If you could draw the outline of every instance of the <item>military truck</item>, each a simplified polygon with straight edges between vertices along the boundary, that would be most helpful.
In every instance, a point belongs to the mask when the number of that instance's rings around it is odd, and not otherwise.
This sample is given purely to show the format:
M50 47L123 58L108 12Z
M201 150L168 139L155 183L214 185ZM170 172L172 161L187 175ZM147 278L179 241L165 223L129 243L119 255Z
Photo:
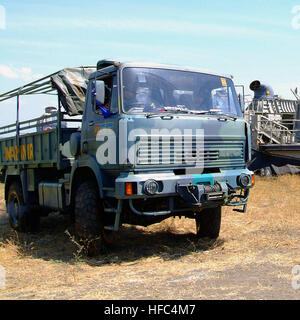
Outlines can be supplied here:
M144 63L123 63L107 60L100 60L95 67L67 68L16 89L0 95L0 101L15 98L17 103L17 118L16 123L0 128L0 179L5 185L5 199L11 227L21 232L33 232L38 229L40 217L53 211L71 214L77 239L88 243L87 253L95 254L111 239L110 235L124 224L148 226L170 217L184 217L195 219L197 237L218 238L220 229L222 206L241 207L233 210L245 212L250 189L254 184L254 175L246 166L251 157L251 141L249 125L243 118L233 82L230 76L211 73L193 68ZM56 116L46 114L41 117L24 121L20 120L21 97L33 94L56 94L58 103Z

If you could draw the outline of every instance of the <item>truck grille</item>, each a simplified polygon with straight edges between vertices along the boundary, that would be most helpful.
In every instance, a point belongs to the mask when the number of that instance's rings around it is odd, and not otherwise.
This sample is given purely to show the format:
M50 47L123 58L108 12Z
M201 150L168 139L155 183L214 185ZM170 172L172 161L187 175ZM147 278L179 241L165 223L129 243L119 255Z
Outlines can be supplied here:
M222 141L218 140L205 140L204 143L197 143L196 137L184 138L184 142L178 138L161 136L157 137L157 135L153 141L153 136L147 136L136 143L136 148L135 161L136 165L167 165L190 166L195 166L196 162L204 165L204 167L226 167L234 165L244 165L244 160L245 144L244 140L231 140L227 139Z

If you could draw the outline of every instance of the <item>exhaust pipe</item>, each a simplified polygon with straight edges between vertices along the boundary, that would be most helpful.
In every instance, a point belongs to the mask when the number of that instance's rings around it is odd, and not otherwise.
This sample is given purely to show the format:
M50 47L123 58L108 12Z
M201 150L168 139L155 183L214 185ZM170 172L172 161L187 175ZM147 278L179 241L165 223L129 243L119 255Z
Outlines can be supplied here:
M274 99L274 92L272 87L268 85L264 84L260 84L262 83L258 80L254 80L250 85L250 90L254 91L254 99Z

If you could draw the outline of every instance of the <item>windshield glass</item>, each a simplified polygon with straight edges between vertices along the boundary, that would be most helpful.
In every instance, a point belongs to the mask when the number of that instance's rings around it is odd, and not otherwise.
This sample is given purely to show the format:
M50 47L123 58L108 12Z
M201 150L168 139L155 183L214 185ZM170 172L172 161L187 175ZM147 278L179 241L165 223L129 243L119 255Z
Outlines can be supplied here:
M190 113L218 113L236 116L241 116L240 108L232 80L228 78L202 73L183 71L165 69L128 67L123 69L123 110L127 113L154 113L167 112Z

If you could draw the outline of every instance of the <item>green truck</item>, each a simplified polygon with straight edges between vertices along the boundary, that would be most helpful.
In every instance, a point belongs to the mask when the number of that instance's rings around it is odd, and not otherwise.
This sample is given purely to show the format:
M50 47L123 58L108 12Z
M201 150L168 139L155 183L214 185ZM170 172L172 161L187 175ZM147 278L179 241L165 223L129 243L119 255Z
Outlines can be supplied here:
M117 61L100 60L95 67L67 68L8 92L0 95L0 102L9 99L17 99L17 119L13 124L0 128L0 182L5 184L5 201L11 227L21 232L33 232L38 229L40 217L54 211L70 214L75 225L75 232L78 239L88 244L88 254L95 254L109 241L111 232L118 231L122 223L147 226L171 217L182 216L195 219L197 237L218 238L220 229L222 205L241 207L233 210L245 212L250 189L254 183L253 173L247 169L247 164L251 159L251 141L249 124L243 119L242 110L231 77L205 72L194 68L144 63L121 63ZM46 114L38 118L22 121L19 117L23 95L57 94L58 108L48 108Z

